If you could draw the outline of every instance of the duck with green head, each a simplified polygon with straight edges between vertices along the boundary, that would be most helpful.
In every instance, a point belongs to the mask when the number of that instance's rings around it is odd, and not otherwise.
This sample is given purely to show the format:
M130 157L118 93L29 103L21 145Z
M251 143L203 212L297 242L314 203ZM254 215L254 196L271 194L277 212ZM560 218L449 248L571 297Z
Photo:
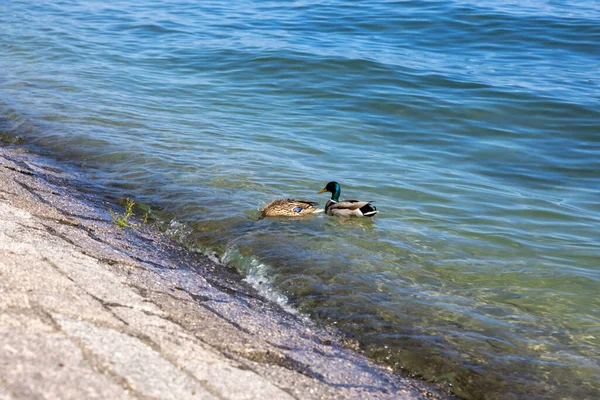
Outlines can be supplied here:
M348 200L340 201L339 199L341 192L341 188L338 182L330 182L317 193L331 192L332 194L331 199L326 204L325 209L325 213L332 216L359 217L371 217L378 213L376 207L372 205L370 201Z

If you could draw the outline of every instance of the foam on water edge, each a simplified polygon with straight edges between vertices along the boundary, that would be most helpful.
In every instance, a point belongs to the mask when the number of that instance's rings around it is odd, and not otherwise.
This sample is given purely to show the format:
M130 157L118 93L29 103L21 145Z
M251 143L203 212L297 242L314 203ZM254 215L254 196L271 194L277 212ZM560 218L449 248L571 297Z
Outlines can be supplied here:
M250 256L251 257L243 256L235 246L229 246L220 260L221 264L232 266L245 277L243 280L248 283L267 299L277 304L287 312L298 316L302 316L300 312L290 305L288 297L275 289L272 284L271 277L273 273L272 268L268 265L260 262L257 258Z

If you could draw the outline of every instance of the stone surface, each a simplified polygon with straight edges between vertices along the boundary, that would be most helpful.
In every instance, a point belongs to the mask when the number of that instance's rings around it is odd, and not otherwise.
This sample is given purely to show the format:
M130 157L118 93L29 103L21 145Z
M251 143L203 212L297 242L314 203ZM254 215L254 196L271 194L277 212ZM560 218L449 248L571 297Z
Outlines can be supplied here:
M84 184L75 172L17 148L0 147L0 399L241 399L397 399L450 398L420 381L395 375L342 345L343 340L335 333L326 331L264 299L232 270L207 258L185 250L154 228L120 229L111 223L108 204L88 189L85 194L75 188Z
M97 373L79 348L66 336L52 325L41 320L34 314L16 310L0 313L0 382L3 390L10 392L15 399L126 399L131 398L124 387L103 374Z

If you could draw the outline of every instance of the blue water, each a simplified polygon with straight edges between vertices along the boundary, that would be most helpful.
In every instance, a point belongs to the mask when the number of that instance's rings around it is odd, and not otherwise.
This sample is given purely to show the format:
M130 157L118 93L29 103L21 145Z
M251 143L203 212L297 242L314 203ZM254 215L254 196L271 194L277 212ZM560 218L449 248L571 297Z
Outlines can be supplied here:
M81 167L107 196L146 202L157 208L158 224L188 246L217 256L235 267L266 294L356 338L368 355L402 372L451 383L455 393L466 398L599 398L600 394L600 5L598 1L273 1L5 1L0 1L0 116L3 137L21 137L36 148ZM258 209L274 198L295 197L325 202L328 196L315 194L331 179L342 184L342 197L374 200L381 213L369 220L343 220L320 215L301 220L259 219Z

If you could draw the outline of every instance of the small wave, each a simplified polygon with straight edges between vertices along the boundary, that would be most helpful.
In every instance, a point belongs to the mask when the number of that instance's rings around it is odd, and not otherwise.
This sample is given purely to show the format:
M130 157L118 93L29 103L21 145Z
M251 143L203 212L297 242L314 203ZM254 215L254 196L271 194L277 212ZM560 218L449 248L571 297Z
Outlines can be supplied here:
M265 264L260 262L257 258L251 257L243 256L235 246L231 246L225 252L221 258L220 262L225 265L233 266L245 276L244 280L257 290L263 296L269 300L277 304L286 311L295 315L299 315L299 312L289 304L288 297L274 289L271 279L272 273L272 268Z

